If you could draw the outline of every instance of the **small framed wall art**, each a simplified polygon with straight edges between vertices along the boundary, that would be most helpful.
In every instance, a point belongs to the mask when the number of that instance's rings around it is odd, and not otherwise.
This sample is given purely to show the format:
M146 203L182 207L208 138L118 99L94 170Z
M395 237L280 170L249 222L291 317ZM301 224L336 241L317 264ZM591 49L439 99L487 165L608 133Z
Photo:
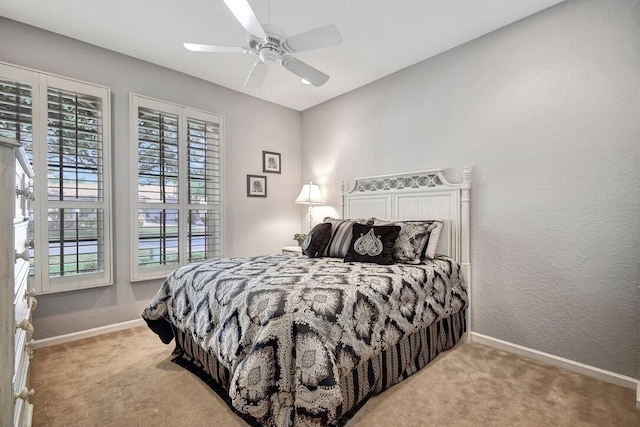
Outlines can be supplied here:
M263 151L263 172L268 173L276 173L281 174L281 154L273 152Z
M267 197L267 176L247 175L247 197Z

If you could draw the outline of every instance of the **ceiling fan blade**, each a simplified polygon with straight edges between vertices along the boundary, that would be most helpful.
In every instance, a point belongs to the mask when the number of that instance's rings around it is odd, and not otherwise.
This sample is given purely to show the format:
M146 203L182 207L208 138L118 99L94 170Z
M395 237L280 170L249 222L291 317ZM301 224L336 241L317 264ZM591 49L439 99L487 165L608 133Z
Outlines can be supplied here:
M262 26L255 15L247 0L223 0L232 13L244 28L248 32L255 37L265 41L267 37Z
M292 52L299 52L326 47L342 44L343 41L341 33L335 25L331 24L325 26L289 37L285 40L284 44L285 48Z
M325 74L313 67L291 56L286 56L280 61L283 67L317 87L321 86L329 80L329 76Z
M227 53L249 53L252 51L248 48L229 46L223 46L211 45L188 43L183 43L184 47L188 50L198 52L204 52Z
M267 67L262 61L258 60L254 64L251 71L248 76L244 84L244 88L256 88L262 85L266 75L267 71Z

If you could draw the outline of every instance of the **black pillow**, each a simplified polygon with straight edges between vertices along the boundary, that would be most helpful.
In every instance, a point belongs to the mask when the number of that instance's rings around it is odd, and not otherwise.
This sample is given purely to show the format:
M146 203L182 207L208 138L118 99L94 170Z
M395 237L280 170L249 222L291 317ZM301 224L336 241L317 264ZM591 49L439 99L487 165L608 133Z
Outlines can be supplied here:
M309 257L313 258L321 256L328 244L331 236L331 223L320 223L313 228L307 236L302 244L302 252Z
M353 236L347 253L344 259L345 262L366 262L387 265L393 264L394 243L402 227L393 225L383 226L378 226L357 224L353 224Z

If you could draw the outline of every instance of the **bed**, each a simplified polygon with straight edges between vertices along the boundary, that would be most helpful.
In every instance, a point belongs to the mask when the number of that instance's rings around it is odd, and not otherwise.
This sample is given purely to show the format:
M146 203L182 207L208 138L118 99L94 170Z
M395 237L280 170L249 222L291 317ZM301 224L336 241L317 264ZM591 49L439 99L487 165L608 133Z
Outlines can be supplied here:
M469 204L470 174L465 169L461 183L450 183L444 177L442 169L356 179L351 191L342 191L342 219L326 219L314 228L313 238L305 243L305 250L313 257L276 255L218 259L179 268L169 276L143 313L143 318L166 345L175 340L174 361L198 375L221 396L234 411L252 425L292 426L297 425L341 425L371 397L398 383L424 367L441 352L451 348L463 339L470 320ZM421 253L399 253L399 240L411 238L411 246L420 235ZM321 240L325 245L315 252L307 250ZM413 229L426 230L430 232L410 235ZM400 262L388 262L390 254ZM320 229L330 230L321 238Z

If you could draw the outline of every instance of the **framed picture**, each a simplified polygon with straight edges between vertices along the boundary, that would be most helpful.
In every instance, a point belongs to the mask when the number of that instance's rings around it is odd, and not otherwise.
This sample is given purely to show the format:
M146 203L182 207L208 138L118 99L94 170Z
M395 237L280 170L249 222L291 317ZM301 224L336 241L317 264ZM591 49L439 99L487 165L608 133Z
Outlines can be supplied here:
M267 197L267 176L247 175L247 197Z
M268 173L281 173L281 154L279 153L263 151L263 172Z

